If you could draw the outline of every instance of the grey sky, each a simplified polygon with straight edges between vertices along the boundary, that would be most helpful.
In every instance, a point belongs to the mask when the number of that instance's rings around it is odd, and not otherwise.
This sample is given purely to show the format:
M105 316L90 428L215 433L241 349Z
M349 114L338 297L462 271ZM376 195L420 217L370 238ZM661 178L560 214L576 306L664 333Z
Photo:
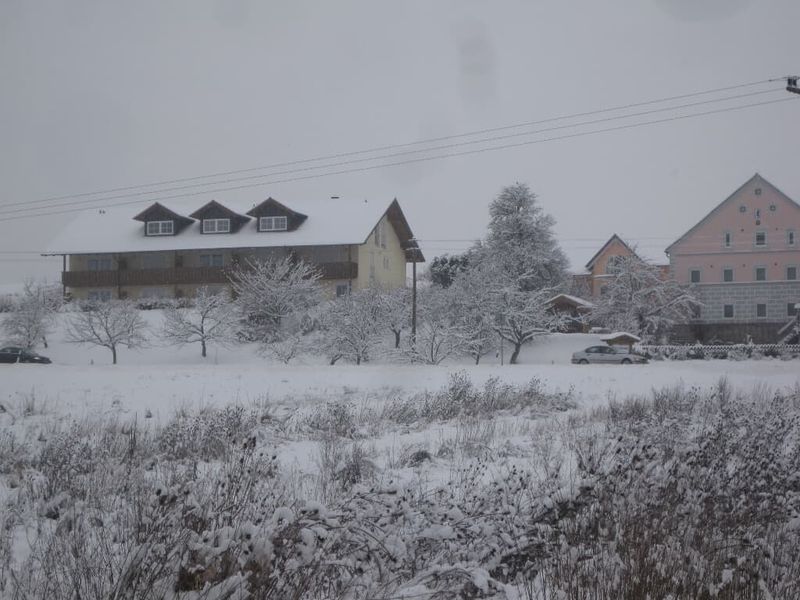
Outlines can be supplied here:
M798 0L718 0L522 1L266 2L231 0L109 2L1 0L0 15L0 204L254 166L505 125L800 72ZM202 196L168 205L198 207L210 199L275 197L291 205L292 198L333 195L399 199L417 236L423 240L469 239L483 236L489 202L504 184L525 180L558 221L557 231L576 271L613 232L638 240L646 255L658 257L665 247L757 170L794 199L800 199L799 101L731 113L451 159ZM67 216L0 222L0 284L20 281L27 275L56 277L61 264L2 252L43 249ZM422 242L428 257L465 248L466 242Z

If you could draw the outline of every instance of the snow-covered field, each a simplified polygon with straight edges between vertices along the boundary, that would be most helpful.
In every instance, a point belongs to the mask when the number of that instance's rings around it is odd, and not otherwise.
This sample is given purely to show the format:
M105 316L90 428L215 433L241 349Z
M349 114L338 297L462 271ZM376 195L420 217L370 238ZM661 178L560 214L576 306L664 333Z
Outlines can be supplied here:
M571 353L601 342L599 335L577 334L555 334L524 347L518 365L499 365L499 357L487 355L477 367L468 359L453 360L438 366L410 365L384 358L359 366L341 363L329 367L323 357L304 356L288 365L260 355L253 343L228 348L210 347L207 359L201 358L197 345L180 348L154 345L144 350L120 350L119 365L111 365L111 355L107 349L79 346L65 342L62 326L50 338L50 347L39 351L53 360L53 365L0 365L0 402L14 403L32 397L49 412L77 417L107 411L133 415L149 411L157 418L169 418L176 410L237 402L245 404L267 400L300 404L341 398L384 398L441 388L453 372L464 370L478 385L493 376L509 383L522 383L537 377L548 389L565 391L573 387L577 401L583 408L677 383L708 388L724 376L740 390L764 384L777 389L794 385L800 378L800 362L771 359L748 361L664 361L634 366L600 365L571 365ZM145 315L152 329L157 328L161 311L146 311Z
M0 598L89 597L200 599L246 598L245 590L272 590L264 598L425 598L486 597L536 600L554 597L580 580L591 590L605 584L603 597L663 597L674 580L730 593L748 589L754 568L774 597L796 592L800 563L788 554L800 531L800 493L795 493L787 465L800 458L796 427L800 362L779 360L654 362L643 366L570 365L570 353L600 342L597 335L552 335L524 348L519 365L499 365L499 357L486 357L478 367L465 358L434 366L402 364L388 355L363 365L330 364L310 355L288 365L260 356L253 344L211 349L204 360L197 347L120 350L119 365L112 365L109 351L65 343L62 318L49 342L50 365L0 364ZM720 556L703 542L689 548L672 536L675 515L703 541L744 531L762 541ZM652 566L654 560L676 565L687 551L696 552L697 573ZM714 500L714 486L741 498L760 498L758 509ZM539 567L541 548L553 542L551 526L557 523L560 537ZM638 531L644 505L653 530ZM702 470L680 470L700 453ZM693 512L698 505L714 511L718 503L723 517ZM757 486L765 468L770 479L770 491ZM159 324L159 311L144 313L152 328ZM611 527L613 542L594 537ZM161 592L121 593L138 587ZM613 514L613 525L594 517ZM771 511L764 530L759 516Z

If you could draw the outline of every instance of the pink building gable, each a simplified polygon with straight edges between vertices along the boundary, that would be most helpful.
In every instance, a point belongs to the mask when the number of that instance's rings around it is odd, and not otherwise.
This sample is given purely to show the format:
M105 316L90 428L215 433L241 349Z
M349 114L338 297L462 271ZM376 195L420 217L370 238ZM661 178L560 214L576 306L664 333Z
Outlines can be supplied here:
M754 282L763 275L766 281L786 281L789 267L800 267L800 206L757 173L683 236L668 248L674 277L681 283L692 283L692 270L696 281L699 272L699 283L720 283L731 277L734 283Z
M789 321L797 318L797 306L800 301L800 206L757 173L667 249L673 275L678 282L691 285L701 305L694 317L673 331L673 338L685 341L776 342Z

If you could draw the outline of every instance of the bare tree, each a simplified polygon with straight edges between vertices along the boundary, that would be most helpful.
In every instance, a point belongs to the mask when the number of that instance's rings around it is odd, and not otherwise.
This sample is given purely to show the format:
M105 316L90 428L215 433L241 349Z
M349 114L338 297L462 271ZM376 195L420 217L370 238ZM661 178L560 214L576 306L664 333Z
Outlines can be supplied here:
M147 340L145 333L146 325L135 305L129 301L110 301L106 302L88 303L81 306L82 311L75 313L68 325L67 340L73 343L90 345L108 348L112 354L112 363L117 365L117 351L120 345L130 349L143 347Z
M207 345L212 342L226 347L235 340L239 322L238 313L227 292L211 293L207 287L200 287L192 305L186 308L179 308L173 305L165 309L161 335L166 342L181 346L194 343L200 343L202 357L207 357Z
M13 306L14 310L6 318L2 324L3 331L11 342L28 350L33 350L40 342L47 348L47 335L52 330L56 310L58 309L58 303L53 297L51 287L31 281L26 281L21 295L15 299Z
M596 302L591 314L591 320L614 329L629 331L644 338L657 339L664 336L675 323L689 319L700 304L690 287L679 285L672 277L663 275L660 267L651 264L636 256L618 257L614 265L612 276L605 285L605 291Z
M382 295L383 306L382 317L385 322L394 336L394 347L399 349L401 342L401 335L403 331L409 327L411 316L411 293L409 289L402 287L387 292Z
M262 261L251 260L231 272L231 281L237 304L254 338L265 344L275 340L279 335L279 330L286 320L296 320L315 306L319 304L322 298L322 291L319 282L321 274L316 268L305 262L286 257L282 259L269 259Z
M321 318L323 344L332 365L341 358L346 358L358 364L368 360L381 341L381 333L384 329L385 307L383 294L377 289L366 289L336 298L329 303Z
M456 322L462 326L465 337L465 346L464 351L475 360L475 365L479 364L481 358L494 349L495 330L492 303L493 298L491 286L487 285L487 280L484 276L481 268L477 267L457 275L448 289L450 300L449 304L454 315Z
M421 291L419 295L419 324L415 340L410 340L404 353L409 360L429 364L439 364L448 358L464 353L468 347L469 336L463 324L459 320L452 301L453 293L450 288L442 288L438 286L432 286Z
M548 289L529 291L521 291L514 284L504 288L494 290L495 330L501 339L508 342L512 345L512 353L509 360L509 364L516 364L523 345L538 337L552 333L563 328L563 316L555 313L549 309L548 300L553 294L553 289Z

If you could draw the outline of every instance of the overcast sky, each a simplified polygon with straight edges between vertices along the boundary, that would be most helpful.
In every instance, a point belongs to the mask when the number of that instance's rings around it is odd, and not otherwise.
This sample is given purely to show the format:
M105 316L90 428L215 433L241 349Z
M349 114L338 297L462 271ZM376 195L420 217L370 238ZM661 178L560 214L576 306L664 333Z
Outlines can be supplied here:
M241 0L141 1L127 2L1 0L0 11L0 213L44 198L252 167L478 130L787 75L800 71L800 3L796 0L751 0L487 1L447 0L272 2ZM467 241L484 235L488 203L505 184L527 182L558 221L557 232L576 271L614 231L636 242L646 255L664 260L663 249L757 171L795 199L800 201L800 102L789 101L747 110L422 163L216 193L165 203L178 209L198 207L211 199L275 197L291 206L292 198L343 196L399 199L428 257L465 249ZM56 277L61 263L9 252L41 251L71 214L2 222L9 212L0 214L0 285L20 281L28 275ZM779 92L737 101L747 103L783 98ZM781 88L780 83L738 90L742 92Z

